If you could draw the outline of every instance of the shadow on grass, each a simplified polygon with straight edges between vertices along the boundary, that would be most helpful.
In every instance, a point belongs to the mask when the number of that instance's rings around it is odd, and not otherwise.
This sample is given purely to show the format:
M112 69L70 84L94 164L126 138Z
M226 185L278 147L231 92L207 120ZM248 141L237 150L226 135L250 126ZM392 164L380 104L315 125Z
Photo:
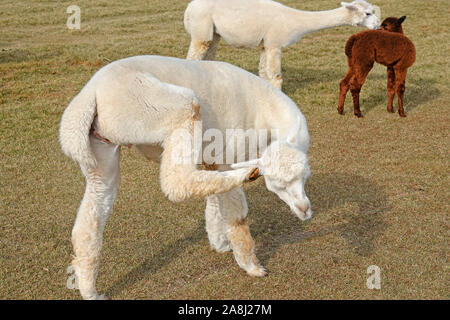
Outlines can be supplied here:
M346 72L342 72L330 69L322 69L300 68L293 68L289 67L283 70L283 92L288 95L295 93L297 89L302 89L315 84L320 83L334 82L337 95L339 92L339 84L340 80L344 78ZM379 80L384 80L386 79L385 75L377 74L369 74L370 79ZM256 75L258 75L258 70L256 69L249 70Z
M439 89L436 86L437 81L434 79L410 79L406 78L406 89L404 98L405 112L411 111L422 104L433 100L438 97L441 93ZM377 107L382 106L386 111L387 101L387 91L383 90L362 100L361 105L361 112L366 113ZM397 96L394 97L394 111L397 112Z
M142 263L134 268L115 282L111 287L106 290L106 296L113 297L117 295L125 289L156 272L161 268L169 263L174 259L181 254L188 248L202 239L206 237L206 233L204 224L204 220L202 223L199 223L198 227L191 231L184 237L161 248L157 254L150 258L148 258Z
M4 48L0 50L0 63L18 63L25 62L30 60L34 60L39 61L46 59L50 59L59 55L59 52L45 52L38 55L29 50L17 49L10 49Z
M382 188L370 180L359 175L345 174L323 174L319 173L312 175L307 184L307 193L311 201L314 212L313 220L316 216L332 214L331 225L327 225L314 232L305 232L305 226L308 222L302 222L290 213L288 208L273 193L265 192L258 202L252 204L251 210L262 213L264 215L255 215L251 230L257 238L265 244L263 249L258 250L263 264L283 245L314 237L320 237L333 233L345 239L351 249L357 254L363 256L370 256L374 249L374 244L378 236L383 233L386 227L383 221L383 214L391 210L385 193ZM281 209L277 212L263 212L268 205L274 207L275 202ZM262 191L251 189L248 195L251 199L253 193ZM338 209L345 206L352 209Z
M27 50L17 49L1 49L0 54L0 63L7 63L12 62L17 63L26 61L30 59L31 53L31 52Z
M372 181L358 175L342 174L314 174L308 182L307 187L307 193L312 202L315 215L325 215L336 209L349 204L356 204L356 210L342 212L343 216L338 218L336 223L322 228L315 232L304 232L305 224L291 214L288 207L274 194L270 192L261 184L247 191L249 205L252 222L251 231L255 238L258 247L265 243L264 248L257 253L263 264L283 245L300 241L313 237L320 237L334 232L348 241L350 248L360 255L367 256L373 252L373 246L376 239L386 228L381 216L390 209L384 191ZM161 248L157 254L149 258L116 281L105 293L112 298L117 295L125 289L156 272L181 254L188 248L202 239L206 238L206 233L204 227L204 220L195 229L186 234L186 236Z
M336 81L336 85L337 91L339 87L339 83L340 79L344 77L345 73L343 74L330 69L326 70L314 69L306 68L298 69L289 67L285 69L283 67L283 86L282 91L287 95L295 93L297 89L302 89L311 85L318 83L333 81ZM252 69L248 71L258 76L258 69Z

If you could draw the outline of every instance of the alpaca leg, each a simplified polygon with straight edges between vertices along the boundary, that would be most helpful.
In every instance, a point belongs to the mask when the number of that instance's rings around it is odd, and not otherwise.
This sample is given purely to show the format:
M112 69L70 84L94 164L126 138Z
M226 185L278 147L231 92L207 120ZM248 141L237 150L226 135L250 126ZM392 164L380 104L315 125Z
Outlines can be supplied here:
M266 66L267 77L271 85L276 88L281 90L282 86L281 60L281 48L266 48L266 58L267 68Z
M103 238L103 231L108 217L111 211L116 195L120 180L119 159L120 147L116 145L107 144L95 138L91 137L91 146L98 161L98 166L94 169L82 169L86 179L86 190L78 212L72 232L72 242L74 249L75 256L72 262L81 295L85 299L101 299L104 297L98 295L95 286Z
M187 56L186 60L205 60L205 59L212 44L212 41L210 41L196 40L192 39L190 45Z
M216 56L217 48L220 41L220 34L219 36L216 32L215 34L214 32L213 39L210 43L209 47L206 54L204 58L204 60L215 60Z
M220 206L219 199L217 195L212 195L207 197L207 203L205 211L206 230L211 247L215 249L218 252L225 252L231 250L230 242L226 235L226 230L224 221L222 215L220 211Z
M358 117L362 117L362 112L361 114L360 108L359 97L361 89L365 81L367 76L373 65L373 64L369 66L364 66L361 68L357 68L354 70L354 74L351 80L350 81L350 90L352 95L354 108L354 114Z
M161 157L160 176L160 182L163 193L172 201L182 201L192 197L205 197L213 194L224 193L242 185L244 182L249 181L256 168L242 168L222 172L216 171L199 170L194 162L195 158L192 146L194 146L194 119L188 119L185 123L171 133L165 140L163 144L164 150Z
M387 89L388 99L387 110L388 112L393 113L393 101L395 94L395 73L393 68L388 66L387 69Z
M362 117L362 114L360 110L359 98L361 87L360 85L359 87L357 80L355 80L351 79L353 80L353 84L351 85L350 90L352 95L353 101L354 111L354 115L358 117Z
M353 75L352 69L350 68L347 73L345 77L340 81L340 89L338 107L338 113L342 115L344 111L344 107L346 95L350 87L349 82L351 79Z
M261 51L259 65L259 76L264 79L270 81L268 78L267 73L267 57L266 50L263 45L261 48Z
M406 117L406 114L404 113L403 102L404 95L405 89L405 82L407 73L407 69L395 69L395 91L397 95L398 99L398 112L401 117Z
M264 276L266 273L264 269L260 264L254 252L254 242L250 233L246 218L247 217L248 209L245 195L242 188L236 188L228 192L218 195L220 209L225 225L227 238L229 238L235 259L239 266L246 271L249 275L256 276Z

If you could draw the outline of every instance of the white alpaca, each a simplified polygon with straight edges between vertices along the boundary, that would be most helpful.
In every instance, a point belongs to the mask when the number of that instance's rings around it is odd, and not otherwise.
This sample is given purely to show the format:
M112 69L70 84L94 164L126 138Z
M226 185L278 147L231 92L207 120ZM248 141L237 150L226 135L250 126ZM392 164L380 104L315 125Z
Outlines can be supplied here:
M187 59L194 60L214 60L218 43L221 37L230 45L238 47L255 47L260 46L261 50L259 69L259 75L270 82L274 87L281 89L282 84L281 65L281 49L298 41L306 34L323 29L346 25L359 26L364 26L370 29L378 28L380 23L378 17L373 14L373 5L363 0L357 0L350 3L342 2L342 7L325 11L304 11L291 8L270 0L193 0L187 7L184 16L184 25L191 38Z
M310 218L312 214L309 200L305 193L304 185L309 174L307 151L309 147L309 137L305 119L293 101L260 78L239 68L222 62L194 61L155 56L139 56L113 62L98 71L69 105L63 115L60 128L60 140L63 151L79 163L86 178L86 190L78 212L72 234L75 257L72 263L76 274L81 295L86 299L103 298L97 294L95 284L102 243L102 234L116 196L120 178L119 163L120 145L135 145L148 159L160 161L160 183L163 191L173 202L193 197L207 197L206 215L206 227L211 246L220 252L232 249L237 263L250 275L263 276L265 271L254 254L254 245L246 220L248 208L241 184L253 175L256 167L264 176L267 187L289 205L293 213L303 220ZM194 163L192 154L183 154L178 152L180 146L192 143L194 122L201 118L203 129L215 128L223 132L228 128L279 130L278 137L270 137L271 144L263 151L261 158L234 165L239 169L230 171L229 163L216 166L219 171L198 170Z

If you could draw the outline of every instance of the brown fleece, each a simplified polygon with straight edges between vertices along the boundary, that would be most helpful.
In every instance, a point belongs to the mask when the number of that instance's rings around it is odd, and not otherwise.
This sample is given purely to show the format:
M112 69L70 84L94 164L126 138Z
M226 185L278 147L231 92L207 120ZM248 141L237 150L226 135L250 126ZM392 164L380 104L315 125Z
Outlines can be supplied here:
M393 99L396 93L398 97L398 112L400 116L404 117L403 100L407 70L414 62L416 57L415 48L413 44L403 33L401 25L405 18L404 16L400 18L389 17L384 20L381 26L381 30L368 30L352 35L348 40L345 47L345 52L348 61L349 69L346 75L340 82L340 93L338 107L338 113L343 114L344 105L346 93L350 90L352 94L354 107L354 114L359 117L362 117L359 102L359 94L362 87L369 72L372 68L375 61L383 65L387 66L387 81L388 103L387 108L388 112L393 112Z

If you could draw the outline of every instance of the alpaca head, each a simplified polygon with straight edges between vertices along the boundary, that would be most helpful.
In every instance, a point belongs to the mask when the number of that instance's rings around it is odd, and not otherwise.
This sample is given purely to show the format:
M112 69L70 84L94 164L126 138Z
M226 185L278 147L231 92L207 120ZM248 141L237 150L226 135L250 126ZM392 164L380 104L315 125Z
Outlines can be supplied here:
M369 3L363 0L356 0L350 3L346 2L341 2L341 5L347 9L349 13L350 20L350 24L356 26L363 26L369 29L378 29L380 26L380 21L378 17L374 14L374 10L373 6Z
M389 17L384 20L381 25L381 29L384 30L391 32L403 33L402 26L403 21L406 19L406 16L403 16L399 18L393 17Z
M295 141L295 135L285 141L275 141L271 143L263 153L262 158L239 163L232 165L232 168L253 167L257 167L259 171L264 177L267 189L275 194L288 205L293 213L302 220L306 220L312 217L312 213L310 201L305 192L305 184L310 174L310 172L307 155L301 151Z

